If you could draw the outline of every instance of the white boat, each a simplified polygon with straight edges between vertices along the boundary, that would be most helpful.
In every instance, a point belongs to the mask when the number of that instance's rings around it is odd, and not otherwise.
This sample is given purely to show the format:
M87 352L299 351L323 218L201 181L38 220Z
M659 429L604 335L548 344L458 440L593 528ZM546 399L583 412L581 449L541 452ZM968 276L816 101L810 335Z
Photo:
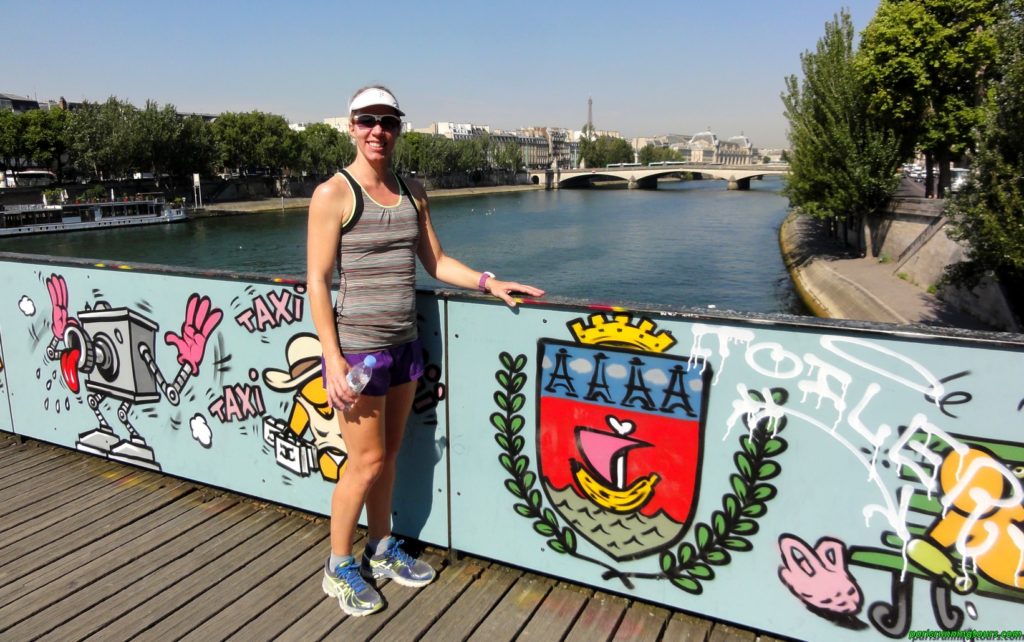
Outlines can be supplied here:
M52 205L0 205L0 237L53 232L62 232L186 221L187 217L184 206L173 206L165 202L163 198L143 197L131 197L121 200L107 200L85 203L67 203Z

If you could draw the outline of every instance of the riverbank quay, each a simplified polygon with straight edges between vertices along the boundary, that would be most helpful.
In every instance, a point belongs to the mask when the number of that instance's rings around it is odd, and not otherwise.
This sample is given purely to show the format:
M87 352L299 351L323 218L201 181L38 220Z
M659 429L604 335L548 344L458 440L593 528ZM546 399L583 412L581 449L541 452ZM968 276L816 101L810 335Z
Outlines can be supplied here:
M805 304L818 317L900 324L917 324L978 330L993 330L990 326L956 309L936 296L901 278L893 269L893 265L873 257L861 257L828 236L825 221L800 215L794 210L781 225L779 238L782 255L798 292Z
M413 542L411 548L439 570L437 580L419 591L384 582L380 587L387 607L371 617L348 618L319 587L330 528L325 518L37 441L0 433L0 640L64 639L207 640L487 640L650 640L736 642L777 642L775 638L517 569L476 557L450 558L445 551ZM355 548L360 551L365 533L360 530Z
M213 216L276 211L291 209L303 209L308 208L310 197L293 197L275 198L271 197L266 199L228 202L209 204L202 208L190 212L190 216L198 218L209 216ZM450 189L428 190L427 194L430 199L464 197L537 190L545 188L539 185L504 185L481 187Z

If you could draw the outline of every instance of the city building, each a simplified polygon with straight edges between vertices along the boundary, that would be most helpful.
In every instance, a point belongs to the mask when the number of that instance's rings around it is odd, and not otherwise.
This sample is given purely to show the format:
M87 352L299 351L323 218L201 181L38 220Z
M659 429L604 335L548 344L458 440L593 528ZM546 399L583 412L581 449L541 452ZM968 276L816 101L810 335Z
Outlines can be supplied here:
M678 147L687 162L738 165L745 165L761 161L747 136L742 135L734 136L723 141L713 131L704 131L696 134L685 144Z
M0 93L0 110L11 111L18 113L34 110L39 108L39 103L35 100L30 98L7 93Z

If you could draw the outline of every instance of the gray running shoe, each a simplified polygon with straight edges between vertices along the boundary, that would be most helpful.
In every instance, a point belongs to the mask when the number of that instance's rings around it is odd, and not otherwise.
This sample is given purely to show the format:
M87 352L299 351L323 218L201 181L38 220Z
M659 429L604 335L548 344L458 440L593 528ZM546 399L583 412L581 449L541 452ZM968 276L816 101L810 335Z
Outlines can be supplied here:
M392 537L387 550L381 556L369 557L368 551L364 551L360 571L363 576L368 579L390 579L401 585L411 587L421 587L430 583L435 578L435 571L429 564L413 558L401 548L402 540L397 540Z
M329 560L325 567L322 588L328 596L337 598L341 609L347 614L354 617L359 617L371 614L383 608L383 602L375 588L366 584L359 572L360 567L353 561L343 566L339 565L332 571L329 567Z

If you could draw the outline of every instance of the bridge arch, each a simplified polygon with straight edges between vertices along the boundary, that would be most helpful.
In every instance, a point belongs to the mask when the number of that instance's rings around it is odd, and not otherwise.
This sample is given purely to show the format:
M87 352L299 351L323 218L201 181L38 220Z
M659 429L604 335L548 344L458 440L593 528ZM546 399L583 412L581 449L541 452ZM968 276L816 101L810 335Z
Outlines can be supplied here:
M551 178L550 188L577 188L589 186L594 179L619 180L627 182L631 188L657 189L657 178L668 176L690 174L693 178L706 176L727 181L728 190L749 190L750 179L763 176L788 174L788 166L774 166L752 165L733 166L709 164L681 164L662 167L589 168L557 170ZM551 170L530 172L531 180L539 185L540 176L550 176Z

